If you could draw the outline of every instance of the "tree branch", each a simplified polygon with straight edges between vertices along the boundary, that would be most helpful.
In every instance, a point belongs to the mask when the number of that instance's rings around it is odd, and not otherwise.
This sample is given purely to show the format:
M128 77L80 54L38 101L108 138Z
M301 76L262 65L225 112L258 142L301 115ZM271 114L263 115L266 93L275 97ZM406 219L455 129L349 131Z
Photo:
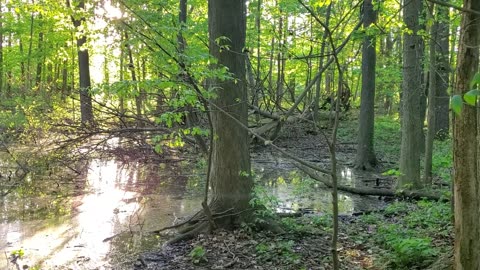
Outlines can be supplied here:
M426 0L428 1L432 3L433 3L444 6L452 8L456 10L468 13L477 14L475 15L480 15L480 11L478 11L462 7L457 6L449 3L437 0Z

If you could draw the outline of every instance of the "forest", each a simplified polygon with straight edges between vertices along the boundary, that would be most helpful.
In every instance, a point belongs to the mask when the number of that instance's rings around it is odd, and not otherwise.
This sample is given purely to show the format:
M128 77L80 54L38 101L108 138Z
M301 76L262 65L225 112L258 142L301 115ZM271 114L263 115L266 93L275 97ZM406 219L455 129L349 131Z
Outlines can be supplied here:
M480 270L480 111L477 98L480 93L480 1L472 0L91 0L0 0L0 251L0 269L378 269Z

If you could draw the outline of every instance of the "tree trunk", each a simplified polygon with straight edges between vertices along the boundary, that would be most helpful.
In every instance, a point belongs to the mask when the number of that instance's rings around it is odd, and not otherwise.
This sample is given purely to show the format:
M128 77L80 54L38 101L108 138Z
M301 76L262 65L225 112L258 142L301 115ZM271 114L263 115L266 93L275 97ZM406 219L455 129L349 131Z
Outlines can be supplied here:
M253 85L254 89L253 90L252 103L255 107L259 107L259 101L260 97L259 95L263 86L261 78L261 35L262 31L261 30L262 4L262 0L257 0L257 12L255 20L255 24L257 32L257 38L256 45L257 53L256 62L257 60L256 67L256 75L255 84ZM258 123L260 120L259 116L256 116L256 122ZM250 64L251 66L251 61Z
M219 0L208 0L209 40L210 53L218 60L218 64L227 67L236 79L220 83L213 80L209 83L222 86L217 91L217 97L213 102L246 126L247 122L247 93L245 79L245 57L242 52L245 46L246 24L246 5L245 0L233 0L229 1ZM213 195L210 205L211 209L216 212L233 208L235 213L249 209L249 203L253 186L253 181L250 175L250 161L247 130L243 128L235 121L219 110L213 110L212 116L215 138L212 145L211 184ZM247 215L232 215L216 222L219 227L229 228L241 221ZM220 45L228 45L229 50L220 50L219 44L215 42L220 37L226 37Z
M126 31L124 32L125 38L125 46L127 51L128 63L128 67L130 71L131 75L131 78L135 92L135 104L137 120L138 125L142 125L142 120L141 120L143 113L142 114L143 102L142 97L137 79L136 66L134 62L132 50L128 42L129 42L129 37L127 32Z
M437 24L436 39L436 63L437 67L436 82L437 86L436 90L435 111L435 136L439 139L444 139L448 137L449 131L449 95L447 91L449 86L449 74L451 70L449 62L449 8L441 5L436 5L436 13L438 25Z
M40 84L42 79L42 71L43 63L45 62L42 50L43 50L44 34L43 32L40 32L38 36L38 44L37 49L39 54L38 59L39 57L36 69L35 84L36 87L40 88Z
M283 35L284 31L283 29L284 23L282 10L280 9L279 27L278 32L278 42L277 65L277 75L276 90L275 101L277 111L281 111L282 107L281 102L282 102L284 89L283 88L283 71L284 71L283 67L284 61L282 60L283 56L284 44L282 44L283 42Z
M401 176L399 177L398 188L421 188L420 173L420 162L421 148L423 145L423 128L422 98L424 98L424 88L422 85L422 80L423 43L422 38L418 33L421 28L419 20L422 13L422 0L404 0L404 22L409 32L404 33L403 48L403 59L402 108L402 135L401 144L400 167Z
M314 101L313 105L313 109L314 121L318 120L319 116L320 95L320 91L322 82L322 75L317 81L315 91ZM326 43L327 39L327 34L325 31L322 36L321 46L320 51L320 55L318 71L320 72L320 71L323 67L323 63ZM330 3L327 8L326 10L325 19L325 26L329 26L332 3Z
M435 114L436 102L437 76L436 48L437 39L438 35L437 36L438 23L435 21L431 27L430 49L429 54L430 64L429 73L428 108L428 127L425 145L424 179L425 186L432 185L432 164L433 146L435 134ZM433 8L431 11L433 12Z
M375 37L372 35L365 35L362 48L362 82L361 99L358 134L358 140L355 167L365 170L376 166L377 162L375 154L373 141L374 137L374 125L375 79L375 70L376 60ZM373 9L372 0L364 0L363 9L363 18L364 28L367 29L375 20L376 15Z
M469 270L480 269L480 187L479 150L480 143L478 139L479 129L478 107L466 105L459 116L454 116L454 142L453 147L454 169L454 200L455 222L455 239L454 250L455 258L454 267L459 270ZM462 95L470 90L470 83L479 66L480 26L480 15L464 11L462 18L457 64L457 79L454 89L455 94ZM480 12L480 0L464 0L464 8Z
M0 95L4 94L3 93L3 80L4 76L3 63L4 65L3 56L3 12L1 2L0 5Z
M86 38L85 33L81 33L81 35L76 38L78 56L79 74L80 101L81 120L82 124L93 123L94 119L93 115L92 98L90 92L91 84L89 64L89 54L88 49L82 47L86 44ZM84 31L79 28L85 21L85 17L78 19L72 16L72 20L75 27L78 31ZM84 0L79 0L77 8L83 12L85 9L85 4ZM71 1L67 0L67 7L70 7L70 2Z

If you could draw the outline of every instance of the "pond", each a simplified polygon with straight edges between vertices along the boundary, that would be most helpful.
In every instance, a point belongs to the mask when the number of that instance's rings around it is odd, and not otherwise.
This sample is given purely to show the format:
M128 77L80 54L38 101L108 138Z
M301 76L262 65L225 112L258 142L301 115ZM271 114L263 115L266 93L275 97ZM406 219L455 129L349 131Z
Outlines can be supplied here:
M93 159L86 162L77 170L81 173L77 176L49 168L28 173L23 180L25 185L0 200L0 249L3 255L0 261L0 269L28 268L33 269L129 269L139 252L145 251L159 246L169 236L160 236L148 233L169 225L199 210L202 199L204 168L193 158L164 163L149 163L111 159ZM290 212L305 209L318 214L331 212L331 191L309 181L286 160L279 159L269 160L252 158L252 163L260 189L256 191L267 201L271 198L277 212ZM343 215L382 206L382 202L376 198L340 194L340 210ZM362 182L352 169L342 167L339 173L344 184L357 185ZM15 166L6 158L0 161L0 173L4 182ZM12 261L11 253L24 255Z

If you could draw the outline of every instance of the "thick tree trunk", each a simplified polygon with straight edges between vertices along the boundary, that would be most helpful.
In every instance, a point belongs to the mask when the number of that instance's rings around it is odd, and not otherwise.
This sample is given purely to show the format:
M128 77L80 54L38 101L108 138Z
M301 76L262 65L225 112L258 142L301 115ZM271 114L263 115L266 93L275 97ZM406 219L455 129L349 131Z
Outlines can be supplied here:
M454 143L453 147L454 167L454 200L455 222L455 239L454 250L455 258L454 267L459 270L475 270L480 269L480 192L479 143L478 135L479 121L478 108L473 106L465 105L460 115L454 117ZM480 16L469 12L464 12L462 20L457 63L457 79L454 89L455 94L462 95L470 90L470 83L479 66L480 26ZM480 0L464 0L464 8L480 12Z
M408 188L421 188L420 173L420 161L421 149L423 145L423 128L422 98L424 98L424 88L422 85L422 78L423 44L422 37L417 33L421 29L419 19L422 13L422 0L404 0L404 22L410 32L404 33L403 48L403 59L402 108L402 135L401 144L400 167L401 176L399 177L398 188L410 187Z
M362 52L362 80L361 101L359 121L357 150L355 164L355 168L368 169L376 166L377 162L375 154L373 141L374 137L374 124L375 78L376 53L375 46L375 37L372 35L366 35L364 38ZM363 18L364 28L367 29L375 20L376 15L373 9L372 0L364 0L363 9Z
M222 86L217 91L218 97L212 102L230 114L246 126L247 122L247 93L245 79L245 57L242 52L245 46L246 24L246 5L245 0L233 0L229 1L219 0L208 0L209 29L209 44L211 54L218 59L218 64L226 66L236 79L218 83L214 79L210 83L216 86ZM213 211L220 211L234 208L234 212L239 212L248 209L253 185L253 181L250 175L250 160L248 144L248 132L224 113L218 110L213 110L212 116L215 138L212 145L211 183L213 194L210 206ZM246 215L233 215L217 221L218 226L228 228L240 221ZM219 45L228 45L229 50L220 50ZM223 39L221 44L216 43L219 37L228 37Z

